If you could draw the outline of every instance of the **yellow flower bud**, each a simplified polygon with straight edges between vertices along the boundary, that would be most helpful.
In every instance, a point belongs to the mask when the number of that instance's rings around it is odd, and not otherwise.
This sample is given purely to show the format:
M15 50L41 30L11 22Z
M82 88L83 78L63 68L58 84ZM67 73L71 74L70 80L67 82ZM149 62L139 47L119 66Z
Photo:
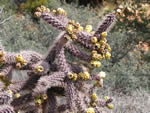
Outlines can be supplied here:
M52 13L55 14L56 14L57 11L56 10L52 10Z
M100 43L102 45L106 44L105 43L105 41L104 40L100 40L99 44Z
M39 65L39 66L36 67L36 72L43 72L44 70L44 68L43 67Z
M101 60L103 58L101 54L98 54L96 53L92 55L93 60Z
M46 94L43 94L42 97L43 100L46 100L48 98Z
M92 26L90 25L86 25L85 30L87 32L91 32L92 30Z
M80 23L77 22L75 25L75 27L79 28L80 27Z
M94 102L93 102L89 104L93 107L96 107L96 103Z
M111 48L109 47L106 49L110 52L111 52Z
M17 69L21 69L22 66L21 63L17 63L16 66Z
M23 59L22 55L17 55L16 58L17 63L18 62L22 62L23 60Z
M99 82L102 87L103 87L104 80L102 79L101 78L100 82Z
M95 113L94 108L90 107L91 108L88 108L86 113Z
M109 52L106 52L105 54L105 58L108 59L110 59L111 55Z
M48 8L47 7L45 12L47 13L50 13L50 9Z
M84 79L84 76L82 72L81 71L78 75L78 76L80 79Z
M107 36L107 32L102 32L101 35L102 38L105 38Z
M68 24L66 28L66 31L71 34L73 33L73 31L74 27L70 24Z
M4 50L0 51L0 57L3 57L4 55L4 51L2 51Z
M79 26L78 29L79 31L83 31L83 27L81 26Z
M110 109L114 109L114 105L110 103L106 105L108 106L107 107Z
M77 36L74 34L72 34L71 37L72 40L77 40Z
M68 35L63 36L68 40L71 40L71 37Z
M62 8L58 8L57 11L58 14L62 14L63 10Z
M109 97L107 96L105 96L104 99L106 101L108 101Z
M91 99L93 102L97 101L98 97L97 97L96 93L94 93L91 95Z
M42 12L41 8L39 7L37 7L36 10L38 12Z
M13 93L9 88L8 93L12 95Z
M92 52L92 56L94 54L97 54L97 51L93 50Z
M4 64L6 62L6 58L4 57L0 57L0 64Z
M101 44L100 46L100 43L95 43L95 47L98 48L100 48Z
M71 79L74 77L73 73L70 73L70 71L67 75L68 78Z
M102 71L100 73L99 71L100 78L103 79L106 77L106 73Z
M97 43L98 40L97 37L92 37L91 39L92 43Z
M40 7L43 13L44 12L46 11L46 7L44 5L40 5L42 6Z
M26 60L22 60L20 63L23 65L27 65L27 61Z
M76 23L74 22L76 21L72 20L68 23L74 25Z
M87 72L83 72L84 78L85 80L89 80L90 76L91 75Z
M36 99L35 102L36 104L41 105L42 104L42 100L40 99Z
M101 62L97 61L91 61L91 65L97 68L99 68L101 66Z
M0 77L4 77L4 73L0 73Z
M73 73L73 81L76 81L77 79L77 74L75 73Z
M21 95L18 93L17 92L14 96L17 98L19 98Z
M103 83L102 85L103 81L103 79L101 79L101 81L96 80L96 82L94 84L95 87L99 87L99 88L103 87Z

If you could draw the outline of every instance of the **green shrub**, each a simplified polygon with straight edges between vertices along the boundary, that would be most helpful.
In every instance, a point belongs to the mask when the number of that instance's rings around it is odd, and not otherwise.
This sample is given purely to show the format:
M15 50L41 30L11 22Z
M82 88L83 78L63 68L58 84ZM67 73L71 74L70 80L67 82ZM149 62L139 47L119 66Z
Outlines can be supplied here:
M26 2L21 4L21 8L29 9L33 10L37 7L42 5L46 5L48 1L49 0L27 0Z

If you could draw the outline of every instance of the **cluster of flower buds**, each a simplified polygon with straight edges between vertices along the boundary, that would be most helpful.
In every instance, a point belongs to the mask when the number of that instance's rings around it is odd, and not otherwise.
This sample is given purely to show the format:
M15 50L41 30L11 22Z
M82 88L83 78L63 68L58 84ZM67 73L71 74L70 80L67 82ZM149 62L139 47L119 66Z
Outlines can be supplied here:
M72 81L76 81L78 76L76 73L71 73L71 72L67 74L67 76L68 78L74 80Z
M100 72L95 76L96 80L95 84L93 85L96 87L103 87L104 78L106 77L106 73L102 71Z
M89 80L90 79L90 75L89 72L80 72L78 75L79 79L82 80Z
M6 91L11 95L16 98L19 98L21 96L20 93L13 93L10 89Z
M90 105L93 107L95 107L98 101L98 97L97 97L96 93L93 93L91 96L91 100Z
M43 6L37 7L35 14L34 12L34 16L38 18L42 16L40 15L45 12L46 13L50 13L50 9L45 7L46 6L41 5Z
M67 14L65 10L61 8L56 9L58 10L52 10L52 13L56 15L61 15L66 16Z
M112 98L111 98L107 96L104 97L104 101L102 100L98 100L98 97L96 93L92 93L94 94L91 94L90 99L91 99L90 103L91 109L93 106L93 108L97 106L97 104L102 104L103 107L105 107L105 106L110 109L114 109L114 105L110 102L112 102ZM99 101L101 102L98 102Z
M41 5L43 6L37 7L35 14L34 12L34 16L38 18L40 17L42 13L50 13L50 12L55 15L59 15L66 16L67 14L65 10L61 8L59 8L55 10L50 11L50 9L45 7L46 6Z
M91 30L93 29L92 25L86 25L84 31L88 32L89 33L94 34L95 32Z
M0 50L0 64L4 64L6 62L5 55L3 50Z
M110 103L112 100L110 97L106 96L105 95L104 99L106 102L106 107L110 109L114 109L114 105L111 103Z
M76 79L83 80L89 80L90 78L90 74L87 72L81 72L77 74L75 73L68 73L67 77L70 79L72 79L74 81L78 80Z
M94 67L98 68L102 65L101 64L100 60L105 59L110 59L111 55L111 49L108 43L107 42L106 38L107 34L107 32L102 32L101 34L101 38L97 38L96 36L92 36L91 39L91 43L92 41L94 48L95 46L95 50L92 51L91 56L92 54L92 58L91 65Z
M22 55L19 55L19 54L15 56L17 64L16 63L16 68L20 69L21 68L26 65L27 65L27 61L23 59Z
M77 35L78 31L82 31L83 29L82 25L81 27L79 23L77 23L73 20L69 22L66 28L67 35L65 37L68 39L76 40L77 38L76 33Z
M47 98L47 94L42 94L44 95L39 95L35 97L35 103L38 107L39 106L46 100L47 100L48 96Z

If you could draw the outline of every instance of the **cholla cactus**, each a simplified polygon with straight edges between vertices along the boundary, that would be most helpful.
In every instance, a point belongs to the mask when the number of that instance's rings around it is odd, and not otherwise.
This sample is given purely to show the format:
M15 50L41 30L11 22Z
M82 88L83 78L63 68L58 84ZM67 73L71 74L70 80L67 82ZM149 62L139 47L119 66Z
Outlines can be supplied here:
M45 56L40 55L40 54L33 51L23 51L19 53L10 53L5 51L3 47L0 48L0 62L1 66L0 75L1 82L0 91L0 113L12 113L21 111L33 113L63 113L61 112L70 113L101 113L101 107L106 107L113 110L112 98L106 96L104 100L98 98L96 91L99 88L103 87L103 81L106 75L103 71L97 74L92 74L92 69L101 67L101 60L105 59L109 59L111 56L111 49L108 43L106 38L107 32L112 25L115 21L115 15L112 14L108 15L101 25L99 25L97 30L93 31L91 25L88 25L84 28L78 23L73 20L69 20L66 15L68 14L62 9L60 8L51 11L47 8L43 6L37 8L35 15L36 17L40 17L50 24L62 31L62 32L50 48ZM12 72L14 70L26 70L29 79L22 81L12 81ZM78 65L71 62L66 58L65 52L69 53L73 56L84 62L83 65ZM57 98L64 96L66 100L63 104L57 103ZM89 51L84 51L79 48L73 42L79 43L79 44L84 47ZM89 84L89 81L94 81L93 84Z

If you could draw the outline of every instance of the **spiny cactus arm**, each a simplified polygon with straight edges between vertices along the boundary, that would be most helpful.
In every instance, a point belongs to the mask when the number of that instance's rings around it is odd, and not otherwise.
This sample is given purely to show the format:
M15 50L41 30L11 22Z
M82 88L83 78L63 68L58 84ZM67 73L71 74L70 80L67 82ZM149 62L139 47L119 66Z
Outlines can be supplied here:
M69 111L69 112L73 112L75 109L74 103L75 97L76 93L75 95L76 91L74 90L76 90L74 85L72 81L72 80L67 79L66 81L67 85L65 89L66 90L65 93L67 94L65 94L67 101L67 107Z
M4 63L6 64L13 65L14 68L16 68L24 70L31 70L31 64L33 64L41 60L42 58L43 57L39 54L35 52L31 51L23 51L19 53L12 53L8 52L4 53L4 58L5 62Z
M83 52L76 46L70 43L68 43L67 45L66 43L65 50L67 50L67 53L68 51L71 55L76 57L80 59L81 60L87 61L88 62L92 60L92 57L89 55Z
M50 47L47 54L44 59L46 61L50 63L48 64L52 64L52 63L55 59L56 55L56 51L57 52L61 50L61 48L63 48L68 41L66 38L63 37L65 36L66 32L61 32L63 33L60 33L58 37L56 39L52 45L51 47L50 45Z
M16 82L12 82L7 88L9 90L13 93L15 94L16 93L20 91L26 82L27 81L14 81Z
M56 72L50 75L41 77L38 81L37 85L36 86L33 90L33 95L36 95L45 94L49 88L54 87L65 87L64 79L66 75L64 74L66 73L60 72Z
M76 108L77 108L79 112L84 113L86 113L85 107L82 102L82 100L80 96L78 90L76 93L76 98L75 102Z
M27 105L34 100L34 98L31 93L26 94L25 95L18 97L20 98L16 98L11 102L11 106L15 107L14 108L14 110L20 110L24 107L23 106Z
M21 50L20 55L22 55L23 59L27 61L28 62L33 63L31 64L36 63L41 60L42 60L42 55L34 51L22 51Z
M67 25L70 20L66 17L68 16L58 14L58 16L56 13L55 17L65 25L63 26L67 26Z
M100 107L106 107L114 100L111 98L109 98L106 100L99 99L97 102L97 106Z
M31 68L32 66L32 71L36 74L40 75L41 76L45 75L50 71L50 67L49 63L44 60L42 60L38 62L37 63L32 65Z
M17 69L26 70L32 70L32 65L40 61L41 59L42 61L42 57L39 53L31 51L22 51L19 53L17 53L15 57L16 61L16 67Z
M27 79L23 85L20 90L33 90L31 89L35 88L36 84L40 78L42 76L36 75L35 74L31 72L28 79Z
M63 105L59 105L58 108L57 108L59 113L61 113L67 110L67 105L65 104L61 104Z
M11 94L7 91L3 92L0 92L0 105L5 104L9 104L12 99L12 94Z
M66 74L68 74L70 71L71 73L71 71L67 62L65 55L64 48L62 48L60 52L59 50L56 55L56 62L58 70L64 72Z
M33 102L29 103L25 105L22 106L19 110L20 110L26 113L40 113L40 108L35 105L35 103L31 103Z
M112 28L112 27L114 24L116 20L116 18L114 14L110 14L108 15L107 15L103 22L98 26L97 30L94 35L94 36L99 37L100 37L100 35L101 33L106 31L111 28Z
M15 111L14 111L12 106L8 105L4 105L0 106L0 113L15 113Z
M74 64L70 62L68 63L70 68L71 68L72 72L76 73L79 74L77 73L83 72L83 71L82 67L78 64Z
M65 28L66 24L65 26L64 23L62 23L59 19L54 16L52 15L54 14L49 13L45 13L45 12L41 14L42 19L43 19L48 23L57 28L60 30L63 30L64 32Z
M65 74L69 74L67 73L71 72L71 70L66 60L64 52L64 48L62 48L61 51L58 52L56 58L56 62L58 70L59 70L65 73ZM71 80L67 79L66 81L67 85L65 89L66 91L67 104L68 108L70 111L70 112L73 111L73 98L75 97L74 94L75 96L74 92L74 88L75 90L74 85Z
M76 41L86 48L92 50L96 48L94 47L92 42L91 41L92 34L89 33L84 31L79 31L77 34L77 40Z
M14 66L5 64L2 68L1 70L0 68L0 77L4 76L2 77L6 76L6 77L11 79L12 74L11 74L13 67Z
M97 108L99 107L95 107L95 113L104 113Z
M14 53L6 52L4 58L5 56L5 63L8 64L16 64L16 53Z
M57 106L57 100L55 95L50 89L47 94L48 96L47 100L43 103L43 113L57 113L57 108L58 104Z

